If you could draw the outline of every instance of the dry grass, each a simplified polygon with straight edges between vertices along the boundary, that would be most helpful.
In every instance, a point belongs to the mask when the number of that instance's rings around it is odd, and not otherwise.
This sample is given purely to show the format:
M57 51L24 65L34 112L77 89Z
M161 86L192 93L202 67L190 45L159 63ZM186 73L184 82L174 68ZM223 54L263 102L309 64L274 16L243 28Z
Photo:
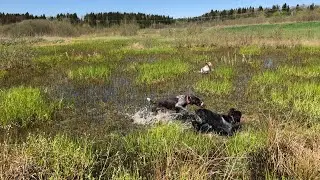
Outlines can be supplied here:
M285 129L279 129L280 125L275 123L274 121L270 121L272 122L268 132L269 134L269 140L268 150L270 155L269 160L271 167L272 173L278 176L282 176L289 177L295 179L316 179L320 177L320 171L318 167L320 166L320 137L318 132L319 126L317 125L313 127L309 128L305 128L300 126L296 124L290 125L286 125Z

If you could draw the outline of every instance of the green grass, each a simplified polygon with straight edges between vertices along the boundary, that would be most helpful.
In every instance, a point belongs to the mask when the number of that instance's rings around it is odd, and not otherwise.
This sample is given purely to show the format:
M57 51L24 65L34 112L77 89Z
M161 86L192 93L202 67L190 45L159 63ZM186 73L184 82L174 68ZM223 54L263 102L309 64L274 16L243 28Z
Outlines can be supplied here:
M251 82L256 85L259 86L263 86L272 85L282 80L283 80L281 75L277 74L276 72L270 71L266 71L262 73L257 75L253 76Z
M151 84L159 82L163 82L169 80L178 76L179 75L186 73L190 70L190 65L180 60L171 59L173 60L160 60L153 63L145 63L137 67L139 73L137 78L137 82L140 83Z
M293 67L288 66L280 67L278 70L278 72L287 76L293 76L307 78L312 78L319 77L320 75L320 67L319 65L315 65L313 66L309 66L303 67L291 66Z
M267 143L267 136L266 132L253 130L246 130L248 131L240 132L238 133L233 136L226 142L226 146L228 155L233 157L235 156L240 157L244 156L261 148L262 148L266 147Z
M289 85L287 89L273 89L271 94L271 98L273 102L285 108L289 108L292 104L292 108L297 111L300 112L310 115L314 117L319 117L320 115L320 85L317 83L294 83L290 85Z
M86 67L81 67L76 69L70 70L68 73L68 77L73 80L78 81L107 81L109 80L110 72L109 68L105 66L84 66Z
M26 126L32 123L37 122L49 121L51 118L53 112L56 105L55 103L51 103L46 100L43 94L40 89L36 88L26 87L21 86L21 87L12 88L7 90L0 91L0 122L2 126L13 125L17 125Z
M320 47L316 46L301 46L303 47L299 47L298 50L299 54L315 55L319 55L320 53Z
M194 26L196 28L154 29L141 30L138 36L128 38L110 37L81 37L77 40L69 38L59 42L49 40L32 43L32 49L15 48L14 44L0 47L3 61L0 63L6 70L1 80L0 107L1 127L13 125L27 126L23 128L1 128L0 133L0 179L11 179L15 177L46 179L213 179L265 179L264 175L254 176L256 172L276 178L301 179L313 179L319 176L319 153L318 149L320 108L319 67L319 47L306 45L317 44L316 40L320 38L318 23L308 23L260 25L256 26L236 27L232 30L221 27L207 28ZM243 112L243 128L231 137L221 137L215 134L197 134L193 128L181 123L161 124L146 126L132 124L130 120L118 112L118 102L128 102L123 113L129 113L142 104L146 94L159 97L193 91L205 95L204 100L210 110L221 112L233 106ZM213 71L206 75L196 73L205 61L211 61L214 65ZM101 83L115 81L115 83L108 83L107 91L117 91L119 96L104 98ZM55 100L65 96L65 101L73 105L55 111L56 105ZM273 69L264 70L265 59L273 59ZM239 53L255 57L242 61ZM163 30L168 32L163 39L158 32ZM57 122L45 123L54 119L62 120ZM49 88L44 94L40 87ZM130 89L120 86L130 84ZM40 126L28 126L34 123ZM309 137L302 133L310 133ZM92 95L94 89L94 97L87 97Z
M230 67L223 66L213 70L212 75L208 76L210 77L205 77L198 81L194 86L197 92L202 93L208 95L212 94L221 95L227 95L231 93L233 89L233 85L231 80L234 74L234 70Z
M251 90L256 88L260 94L257 96L263 97L264 101L269 102L274 105L280 107L284 109L292 109L296 112L305 114L309 115L313 117L318 117L320 114L320 106L318 106L320 99L320 87L315 80L315 78L319 77L319 66L317 65L298 67L300 66L292 66L284 65L286 66L281 66L275 71L266 71L259 75L254 76L251 81Z
M259 37L274 38L281 38L283 37L288 38L292 38L292 37L308 39L319 38L320 34L318 30L320 26L320 22L301 22L297 23L293 23L275 24L266 24L252 25L236 26L226 27L221 30L224 31L231 33L238 34L248 34Z
M130 172L139 172L143 174L147 172L153 172L146 177L151 178L157 176L157 171L163 172L174 179L183 176L192 176L187 167L192 167L194 174L199 177L206 177L208 166L204 164L210 160L206 158L211 154L217 153L219 142L213 138L201 135L184 128L180 123L172 123L170 124L161 124L151 128L151 129L130 134L124 138L124 145L127 159L130 164L130 167L134 166L136 170Z
M125 146L127 152L132 153L140 152L139 155L146 159L155 160L160 158L167 154L175 153L175 151L179 151L183 149L189 150L196 154L203 155L208 153L216 147L216 141L212 138L200 135L189 130L184 129L179 123L174 123L168 124L159 125L143 132L135 133L125 137Z
M214 68L213 72L214 76L214 77L219 78L225 79L226 80L230 80L233 76L235 72L234 72L233 68L225 66L220 66L222 67Z
M252 45L250 46L245 46L240 48L239 53L245 55L253 56L256 55L260 55L262 51L260 47Z
M287 31L296 30L303 30L310 29L315 30L319 28L320 28L320 22L300 22L298 23L293 23L275 24L265 24L253 25L235 26L228 27L224 28L224 29L236 32L242 31L245 32L262 29L268 30L272 30L276 28L281 28L284 30L289 30Z
M207 78L201 80L196 83L195 88L197 92L209 95L211 94L222 95L228 95L232 90L232 82L224 80L224 81Z

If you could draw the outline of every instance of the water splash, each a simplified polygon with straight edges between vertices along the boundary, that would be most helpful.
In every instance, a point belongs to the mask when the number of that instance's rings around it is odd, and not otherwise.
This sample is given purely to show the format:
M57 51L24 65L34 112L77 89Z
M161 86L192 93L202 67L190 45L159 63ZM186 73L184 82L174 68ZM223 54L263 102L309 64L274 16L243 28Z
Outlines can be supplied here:
M146 107L137 111L137 112L130 116L133 121L133 123L138 124L147 125L154 124L160 122L170 122L177 119L177 117L181 116L181 113L175 113L168 111L160 111L157 113L152 112Z
M168 123L174 121L179 121L184 123L185 124L191 124L191 121L202 121L198 116L193 113L187 112L189 113L178 113L170 111L158 111L158 113L151 112L147 107L144 107L136 112L132 115L129 117L134 121L132 122L136 124L147 125L151 125L159 122L163 122Z

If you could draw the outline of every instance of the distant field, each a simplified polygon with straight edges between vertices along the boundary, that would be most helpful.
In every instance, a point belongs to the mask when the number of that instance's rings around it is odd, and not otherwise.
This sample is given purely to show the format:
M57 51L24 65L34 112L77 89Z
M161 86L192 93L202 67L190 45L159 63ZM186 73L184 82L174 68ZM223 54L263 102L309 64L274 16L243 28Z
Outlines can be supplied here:
M281 28L281 29L289 31L292 30L318 30L318 29L320 26L320 22L301 22L297 23L286 23L270 24L266 24L248 25L235 26L225 27L224 29L232 31L251 31L264 29L265 30L273 30L277 28Z
M289 38L293 36L296 38L303 39L309 39L320 38L320 32L319 30L320 26L320 22L302 22L298 23L290 23L272 24L250 25L227 27L223 28L225 31L233 33L249 33L255 36L263 36L267 37L278 36L282 37Z
M183 28L145 29L132 36L84 36L77 38L45 37L1 40L0 55L0 179L26 178L51 179L278 179L316 179L320 177L320 146L320 46L315 43L310 46L309 42L318 42L320 35L320 22L271 24L217 28L209 28L198 26ZM225 137L214 134L200 134L178 121L171 124L157 124L151 127L133 124L125 114L133 114L139 109L147 106L146 97L160 98L190 92L195 93L203 99L207 108L216 112L225 113L233 106L244 113L242 129L232 137ZM213 72L206 75L198 74L199 69L208 61L213 63ZM191 112L196 107L188 107Z

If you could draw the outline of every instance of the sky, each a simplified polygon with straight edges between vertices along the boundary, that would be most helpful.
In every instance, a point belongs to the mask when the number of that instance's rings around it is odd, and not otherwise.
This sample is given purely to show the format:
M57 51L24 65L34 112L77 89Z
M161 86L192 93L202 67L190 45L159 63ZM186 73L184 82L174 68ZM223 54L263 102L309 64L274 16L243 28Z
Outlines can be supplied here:
M259 0L186 0L49 0L0 0L0 12L11 13L23 13L28 12L34 15L40 15L44 14L48 16L54 16L59 13L77 13L80 17L87 13L94 12L139 12L149 14L167 15L171 17L177 18L199 16L211 10L211 9L216 10L228 9L240 7L247 7L251 6L256 7L260 6L266 7L270 7L274 4L283 5L285 2L291 6L295 6L297 4L306 4L308 5L314 3L318 5L320 4L320 0Z

